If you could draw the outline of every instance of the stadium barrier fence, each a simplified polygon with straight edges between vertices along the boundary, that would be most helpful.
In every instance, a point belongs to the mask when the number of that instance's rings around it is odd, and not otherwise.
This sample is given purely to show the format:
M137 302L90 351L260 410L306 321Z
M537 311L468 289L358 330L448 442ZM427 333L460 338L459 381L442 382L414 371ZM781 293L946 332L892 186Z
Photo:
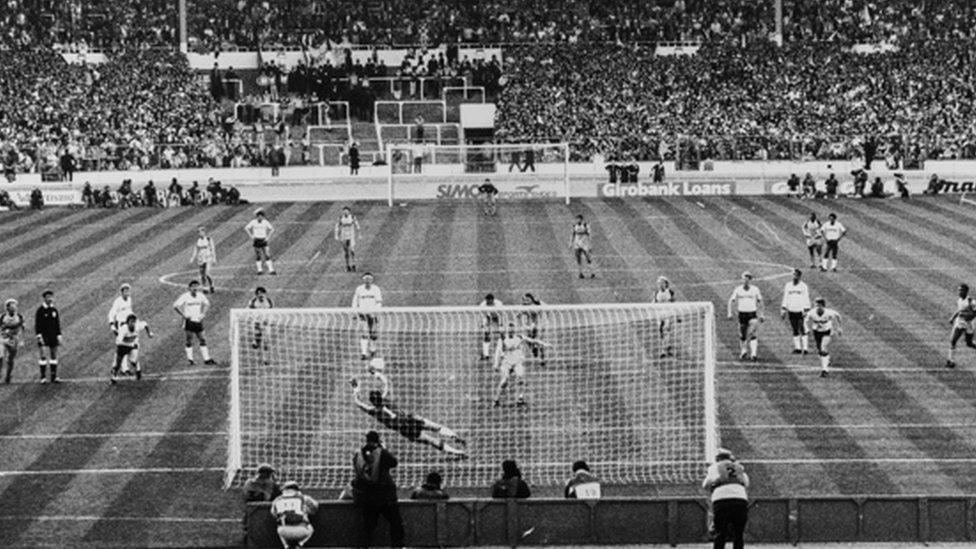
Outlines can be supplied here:
M458 546L480 546L632 544L678 545L707 543L707 508L704 499L686 498L660 499L608 499L590 501L555 499L499 500L463 499L440 501L402 501L400 506L406 528L406 545L429 547ZM748 542L781 543L822 542L917 542L976 542L976 497L865 496L861 497L764 498L751 501L746 536ZM315 533L307 546L358 546L361 520L358 509L348 501L325 501L312 519ZM276 548L281 547L268 504L249 504L246 511L247 548ZM384 520L371 538L376 545L384 545L389 538Z

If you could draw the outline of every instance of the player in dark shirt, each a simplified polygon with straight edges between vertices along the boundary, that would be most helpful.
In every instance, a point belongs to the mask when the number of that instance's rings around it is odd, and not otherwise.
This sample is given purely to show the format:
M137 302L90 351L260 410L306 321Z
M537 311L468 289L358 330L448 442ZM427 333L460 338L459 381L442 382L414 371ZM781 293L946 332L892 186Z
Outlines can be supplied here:
M497 196L499 192L489 179L485 179L484 183L478 187L478 193L482 200L483 211L486 216L493 216L497 214Z
M36 311L34 328L39 349L39 358L38 362L40 375L39 383L48 383L47 372L49 366L51 383L59 383L61 379L57 376L58 362L58 349L62 341L62 337L59 312L53 303L53 291L47 290L42 293L43 302Z
M386 376L378 370L382 368L382 359L374 357L370 367L371 374L382 382L383 389L370 391L368 396L369 402L362 400L361 387L358 380L354 378L352 382L354 403L362 410L390 429L399 433L410 441L429 445L456 458L467 458L467 452L457 446L465 446L465 441L451 429L416 415L404 413L396 408L386 397L389 392L389 382Z

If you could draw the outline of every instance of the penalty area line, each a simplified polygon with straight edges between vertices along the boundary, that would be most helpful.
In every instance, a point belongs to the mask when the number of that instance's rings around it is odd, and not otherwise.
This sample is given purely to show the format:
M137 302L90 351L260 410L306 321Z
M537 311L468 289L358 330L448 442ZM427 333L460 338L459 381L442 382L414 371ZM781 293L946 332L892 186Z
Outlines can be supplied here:
M117 517L107 516L73 515L0 515L0 521L9 522L13 521L22 522L65 522L69 521L80 522L129 522L184 523L240 523L240 518L210 517L131 517L121 516Z
M32 470L0 471L0 478L8 477L70 475L81 476L126 474L124 475L150 474L194 474L223 472L227 470L223 467L190 467L184 468L174 467L162 468L123 468L101 469L66 469Z

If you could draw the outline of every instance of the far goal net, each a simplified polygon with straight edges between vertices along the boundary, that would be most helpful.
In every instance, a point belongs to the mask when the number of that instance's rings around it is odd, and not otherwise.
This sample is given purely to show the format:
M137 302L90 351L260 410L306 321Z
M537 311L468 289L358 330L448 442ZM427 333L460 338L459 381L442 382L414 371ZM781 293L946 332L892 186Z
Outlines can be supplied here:
M717 445L715 390L714 310L709 303L505 307L487 309L476 307L384 308L376 316L371 347L382 362L361 359L362 321L349 309L236 309L231 312L232 355L229 448L225 485L237 485L261 462L273 463L282 479L293 479L308 487L341 488L351 480L351 456L363 444L365 432L375 429L400 460L396 478L403 485L419 484L427 472L436 468L452 486L488 486L499 474L502 460L516 459L528 483L539 486L563 484L574 461L583 458L605 483L629 484L697 482ZM384 391L384 377L387 391L379 406L388 408L405 422L380 422L369 410L378 409L369 394ZM495 361L498 338L510 335L531 337L549 346L523 341ZM491 341L491 360L481 359L486 331ZM510 382L499 392L500 380L508 373ZM517 383L518 370L524 370L524 386ZM367 365L384 366L378 374Z
M417 138L414 143L392 143L387 145L386 153L389 166L389 201L392 206L396 201L438 199L461 199L477 197L477 188L488 178L499 191L498 200L561 199L569 203L570 191L569 166L569 145L565 143L547 144L543 143L456 145L433 144Z

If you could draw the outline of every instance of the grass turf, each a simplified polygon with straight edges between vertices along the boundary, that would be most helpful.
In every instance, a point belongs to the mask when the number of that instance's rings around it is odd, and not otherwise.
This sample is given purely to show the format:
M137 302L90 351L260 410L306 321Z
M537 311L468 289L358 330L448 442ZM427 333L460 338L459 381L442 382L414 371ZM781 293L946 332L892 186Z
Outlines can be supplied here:
M393 209L377 204L354 204L363 225L359 269L374 271L390 305L475 304L490 290L507 302L528 290L549 303L647 301L659 273L670 277L680 299L713 301L718 309L718 385L721 438L749 466L756 495L971 494L976 490L974 360L963 351L956 370L941 369L957 283L968 280L975 245L966 230L976 218L976 210L943 197L912 200L807 202L778 198L733 197L697 200L577 201L570 206L552 203L505 203L497 218L482 218L475 203L428 203ZM0 216L5 245L0 271L3 298L15 297L30 324L41 290L52 287L64 320L62 386L34 384L36 352L29 337L18 358L13 385L0 388L0 545L232 545L240 540L238 493L220 489L226 449L227 369L185 365L179 321L170 306L195 271L188 261L197 225L208 226L218 246L217 292L208 330L214 356L227 363L227 309L244 305L257 280L267 286L278 307L345 307L359 276L343 273L341 252L330 236L340 205L298 202L265 207L278 229L272 248L282 276L256 279L244 227L250 208L15 212ZM833 349L837 372L827 380L817 377L816 358L791 356L787 326L775 316L789 268L808 264L798 227L810 211L836 212L850 233L841 246L840 273L806 272L810 288L844 316L844 333ZM112 388L106 381L113 350L105 314L122 281L133 283L136 308L158 335L144 346L146 379ZM743 269L755 273L768 306L757 365L737 362L736 323L724 321L725 302ZM578 280L567 246L573 215L583 213L593 228L597 280ZM611 486L609 494L694 493L692 487ZM404 486L420 479L400 478ZM556 487L539 493L558 495Z

